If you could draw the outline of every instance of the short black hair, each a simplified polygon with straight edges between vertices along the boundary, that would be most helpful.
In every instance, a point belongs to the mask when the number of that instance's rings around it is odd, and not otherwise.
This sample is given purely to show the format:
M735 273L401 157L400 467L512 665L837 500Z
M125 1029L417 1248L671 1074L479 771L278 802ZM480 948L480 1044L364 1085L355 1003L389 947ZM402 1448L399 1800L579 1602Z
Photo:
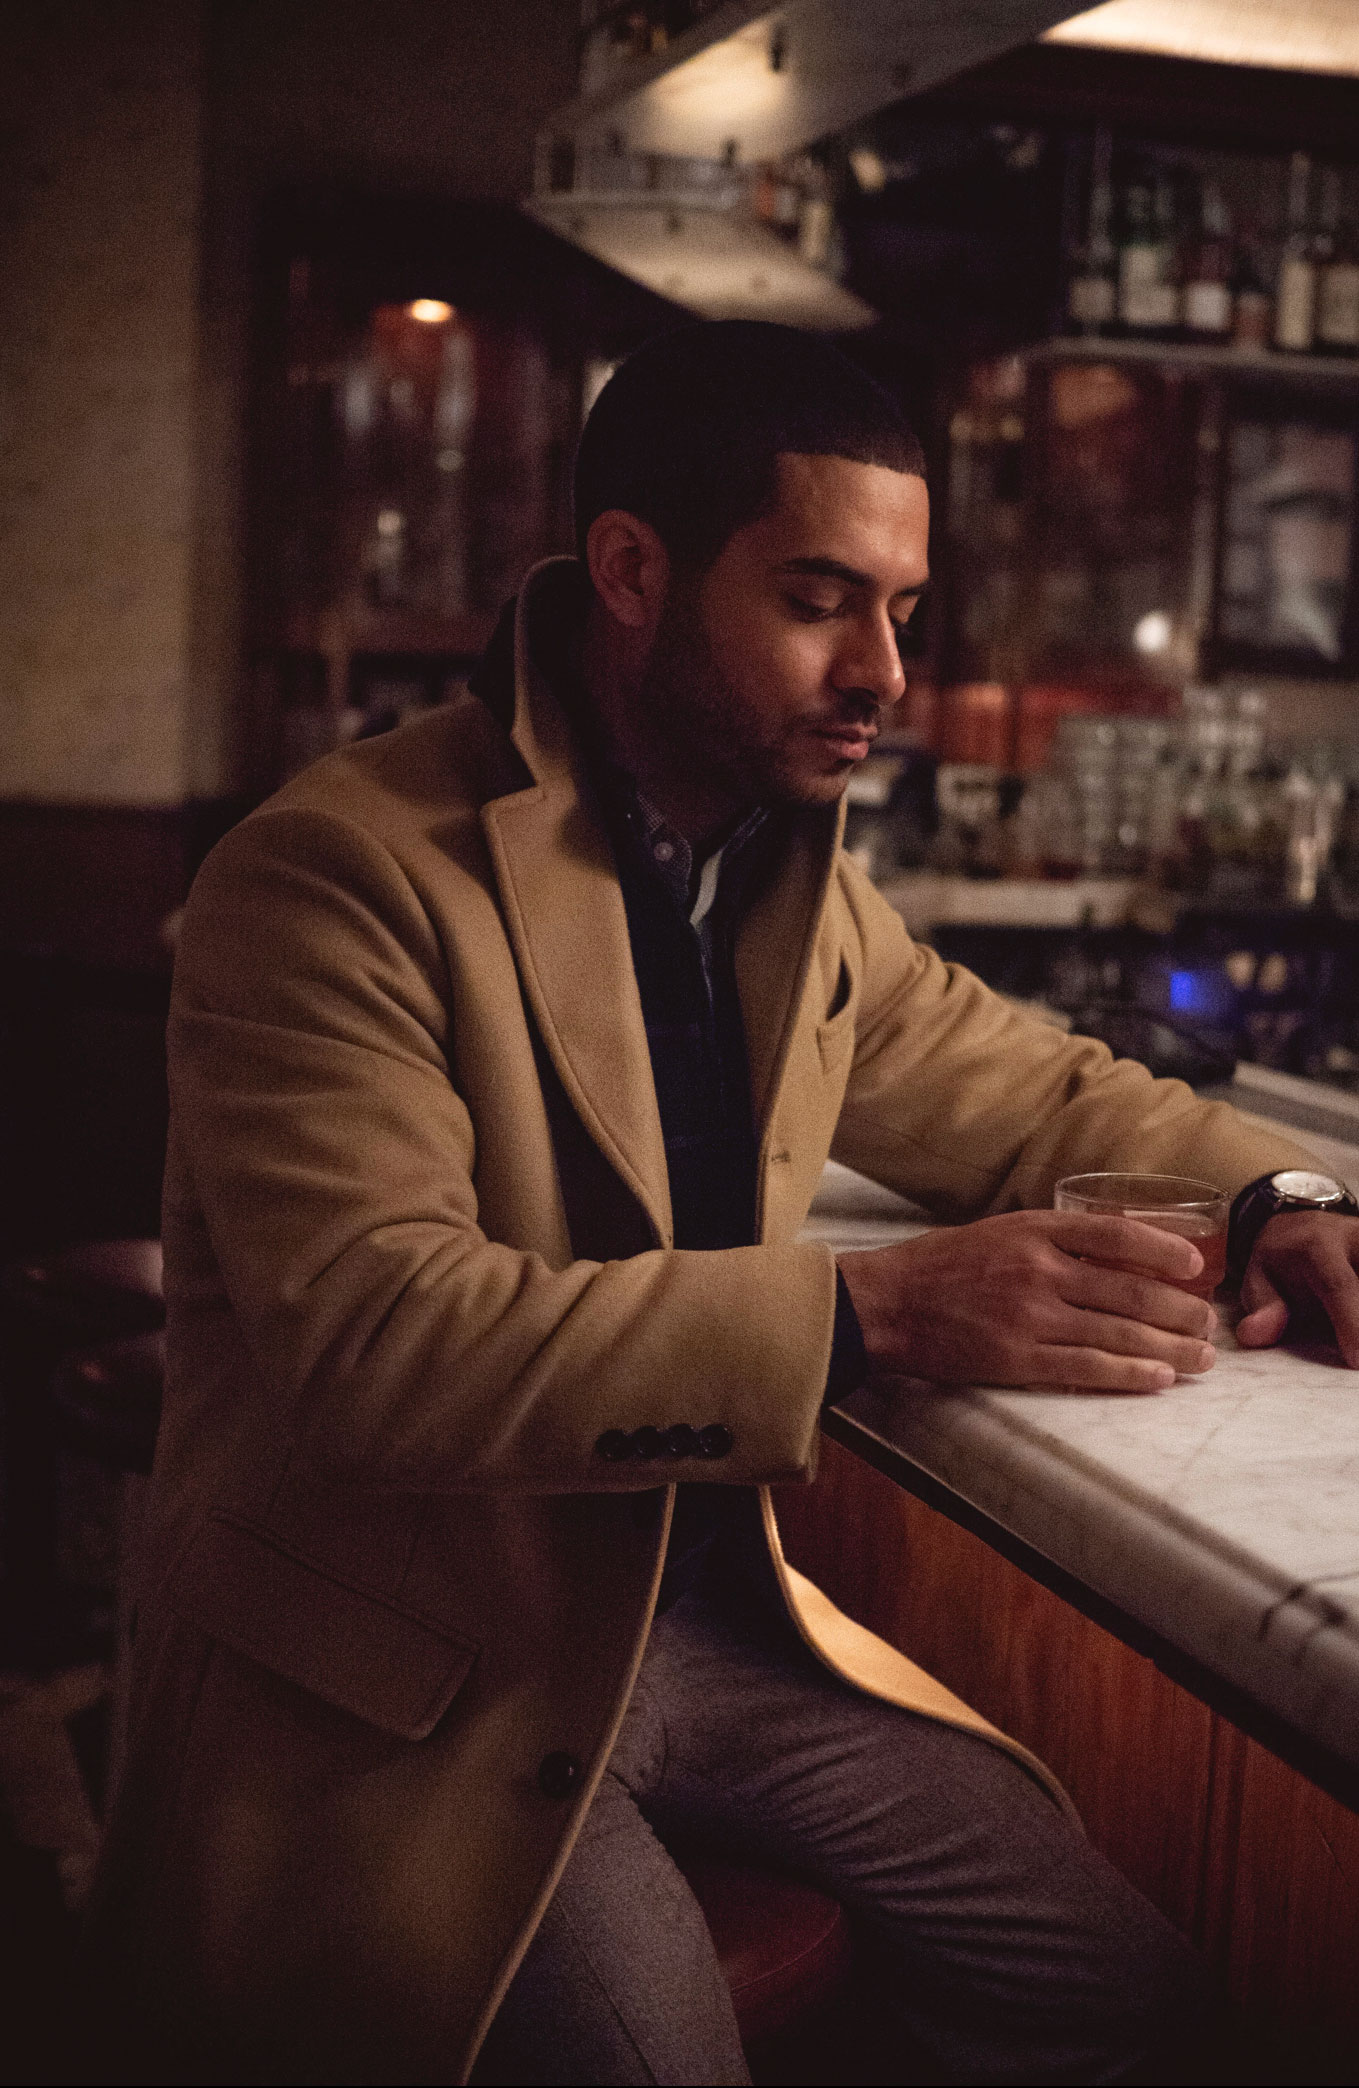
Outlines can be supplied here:
M582 433L575 469L574 509L577 544L583 557L589 527L605 510L621 509L651 524L677 563L701 570L714 561L736 530L770 510L776 497L776 459L783 453L838 457L925 477L925 453L897 403L883 387L822 337L769 323L692 321L654 338L621 363L600 392Z

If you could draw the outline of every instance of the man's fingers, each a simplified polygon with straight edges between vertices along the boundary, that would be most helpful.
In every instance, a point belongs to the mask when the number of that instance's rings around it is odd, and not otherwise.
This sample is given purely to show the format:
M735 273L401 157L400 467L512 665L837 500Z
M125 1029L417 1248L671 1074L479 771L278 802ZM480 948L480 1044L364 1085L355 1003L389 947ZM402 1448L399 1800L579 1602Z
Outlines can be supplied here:
M1290 1213L1271 1219L1260 1235L1242 1283L1242 1302L1247 1310L1237 1329L1238 1339L1247 1347L1267 1346L1280 1339L1290 1323L1305 1333L1311 1307L1320 1306L1348 1366L1359 1369L1359 1276L1354 1265L1359 1259L1359 1221L1315 1213Z
M1075 1346L1088 1347L1121 1357L1138 1357L1166 1365L1176 1374L1199 1375L1214 1367L1217 1351L1204 1339L1169 1333L1141 1321L1079 1310L1072 1313L1069 1333L1064 1326L1060 1332Z
M1272 1299L1239 1320L1236 1330L1237 1343L1247 1348L1273 1346L1281 1340L1288 1323L1288 1307L1277 1295Z
M1049 1236L1065 1253L1099 1262L1128 1266L1152 1276L1177 1281L1195 1278L1203 1269L1203 1257L1189 1239L1135 1219L1082 1213L1059 1213Z
M1164 1391L1174 1384L1177 1373L1169 1363L1148 1358L1113 1354L1098 1348L1053 1347L1039 1351L1039 1372L1029 1379L1030 1384L1063 1389L1146 1394Z
M1242 1305L1252 1314L1264 1307L1283 1303L1282 1295L1264 1268L1261 1256L1257 1251L1251 1258L1241 1284L1240 1295Z
M1063 1295L1069 1304L1112 1314L1186 1336L1208 1338L1218 1323L1216 1312L1206 1300L1162 1282L1125 1271L1108 1269L1092 1262L1072 1262L1062 1284Z
M1258 1254L1252 1257L1241 1285L1241 1301L1247 1311L1236 1327L1236 1339L1243 1347L1263 1347L1275 1345L1282 1338L1288 1323L1288 1306L1264 1270Z
M1352 1367L1359 1367L1359 1280L1346 1257L1337 1253L1323 1259L1318 1255L1309 1262L1305 1272L1307 1281L1329 1317L1339 1345L1347 1363Z

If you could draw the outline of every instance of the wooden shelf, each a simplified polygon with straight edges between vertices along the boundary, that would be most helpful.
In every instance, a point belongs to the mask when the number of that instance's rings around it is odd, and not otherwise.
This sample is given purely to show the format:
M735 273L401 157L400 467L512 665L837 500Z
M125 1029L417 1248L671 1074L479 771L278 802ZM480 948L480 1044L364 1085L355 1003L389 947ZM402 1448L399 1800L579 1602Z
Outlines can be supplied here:
M1277 379L1302 384L1359 386L1359 357L1336 357L1184 343L1146 341L1132 338L1070 336L1054 338L1030 345L1021 353L1031 362L1083 361L1128 362L1178 371L1257 381Z

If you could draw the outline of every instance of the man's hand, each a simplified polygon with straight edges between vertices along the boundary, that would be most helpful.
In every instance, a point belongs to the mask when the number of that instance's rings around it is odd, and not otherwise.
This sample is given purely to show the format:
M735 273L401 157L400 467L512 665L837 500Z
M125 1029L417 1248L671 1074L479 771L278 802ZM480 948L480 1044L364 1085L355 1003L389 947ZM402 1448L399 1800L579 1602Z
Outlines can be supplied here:
M937 1231L890 1248L841 1255L838 1260L874 1367L941 1382L1145 1392L1167 1389L1179 1373L1202 1374L1216 1359L1208 1338L1217 1320L1209 1303L1170 1285L1199 1275L1203 1258L1188 1240L1128 1218L1028 1210Z
M1359 1368L1359 1219L1320 1212L1283 1212L1267 1221L1258 1237L1242 1283L1241 1298L1245 1313L1236 1330L1238 1340L1244 1347L1266 1347L1278 1342L1291 1322L1296 1333L1307 1331L1307 1321L1327 1320L1348 1366Z

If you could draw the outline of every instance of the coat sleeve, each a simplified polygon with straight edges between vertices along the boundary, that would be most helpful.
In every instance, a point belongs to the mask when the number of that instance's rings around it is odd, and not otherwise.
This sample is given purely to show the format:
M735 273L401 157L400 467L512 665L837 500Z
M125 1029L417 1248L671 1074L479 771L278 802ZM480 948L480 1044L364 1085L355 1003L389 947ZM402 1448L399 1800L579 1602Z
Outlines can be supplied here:
M1061 1033L989 989L978 978L909 938L899 917L847 856L839 867L840 891L852 920L851 938L862 964L854 1059L833 1148L833 1156L948 1219L964 1220L1012 1209L1051 1207L1054 1185L1065 1175L1104 1169L1167 1172L1193 1176L1232 1192L1267 1171L1317 1163L1291 1139L1258 1128L1225 1102L1201 1100L1184 1082L1154 1078L1141 1063L1115 1057L1098 1040Z
M260 1422L287 1430L311 1464L366 1484L429 1491L601 1492L693 1478L735 1484L806 1475L813 1467L835 1314L835 1268L825 1246L792 1244L704 1253L651 1250L614 1262L571 1261L565 1268L487 1237L478 1222L475 1125L449 1074L458 1016L434 926L402 868L371 836L328 812L285 807L256 814L219 844L194 883L178 951L168 1039L173 1123L226 1293L274 1412ZM685 1451L612 1461L597 1446L608 1431L725 1429L730 1446L717 1457Z

